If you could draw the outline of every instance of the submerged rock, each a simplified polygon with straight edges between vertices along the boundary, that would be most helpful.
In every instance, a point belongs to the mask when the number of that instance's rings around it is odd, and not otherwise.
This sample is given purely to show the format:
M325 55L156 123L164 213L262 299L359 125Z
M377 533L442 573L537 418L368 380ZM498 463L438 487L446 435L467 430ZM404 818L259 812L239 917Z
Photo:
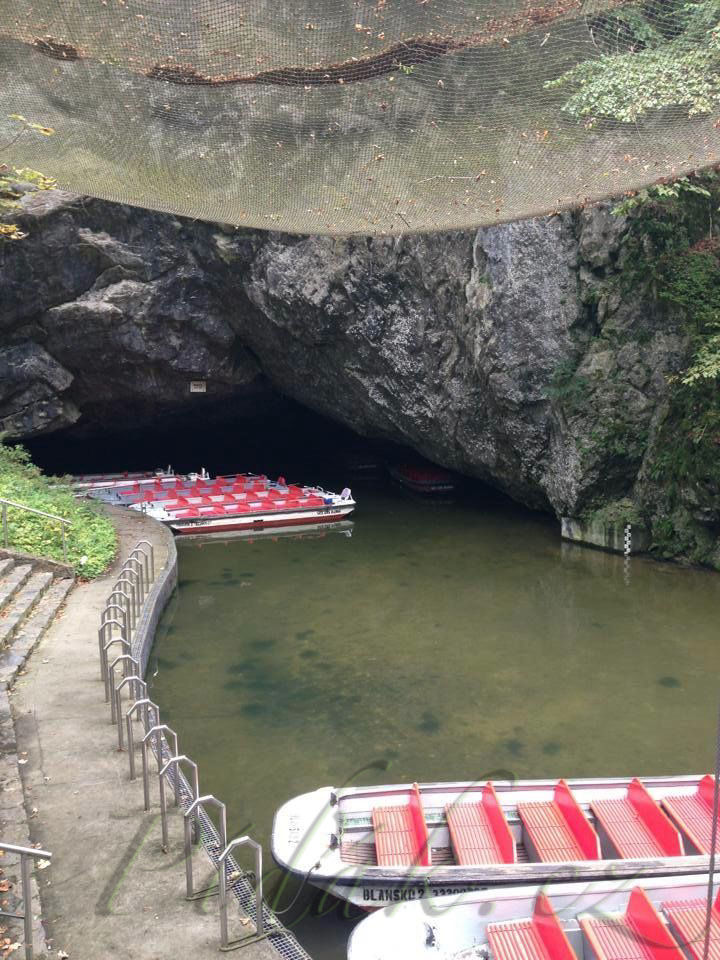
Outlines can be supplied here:
M574 517L607 501L632 496L668 394L668 376L687 360L689 339L682 321L650 297L622 293L626 220L612 215L610 205L473 231L393 238L292 237L200 223L52 191L24 196L18 222L29 237L4 246L0 283L0 425L13 436L29 436L70 426L90 432L184 416L200 402L217 411L251 416L282 394L367 436L405 443L435 462L495 485L522 503ZM695 511L705 519L718 516L718 501L705 495ZM190 396L190 381L205 380L208 393L200 400Z

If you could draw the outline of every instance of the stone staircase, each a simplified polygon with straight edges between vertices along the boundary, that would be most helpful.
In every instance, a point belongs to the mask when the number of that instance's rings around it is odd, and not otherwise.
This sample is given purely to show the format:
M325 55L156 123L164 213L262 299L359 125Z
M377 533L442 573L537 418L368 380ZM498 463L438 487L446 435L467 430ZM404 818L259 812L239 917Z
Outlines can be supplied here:
M17 672L50 625L74 584L74 579L66 568L44 561L18 555L12 556L6 553L0 557L0 683L11 684Z

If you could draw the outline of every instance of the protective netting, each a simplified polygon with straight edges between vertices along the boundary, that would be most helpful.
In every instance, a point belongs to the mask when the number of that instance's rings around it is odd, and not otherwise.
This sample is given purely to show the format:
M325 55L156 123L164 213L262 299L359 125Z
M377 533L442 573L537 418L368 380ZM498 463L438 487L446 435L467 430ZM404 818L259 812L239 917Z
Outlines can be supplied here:
M199 218L300 233L392 233L473 226L538 214L612 195L716 163L720 146L719 96L720 46L718 0L537 0L207 0L0 0L0 162L36 169L74 191Z

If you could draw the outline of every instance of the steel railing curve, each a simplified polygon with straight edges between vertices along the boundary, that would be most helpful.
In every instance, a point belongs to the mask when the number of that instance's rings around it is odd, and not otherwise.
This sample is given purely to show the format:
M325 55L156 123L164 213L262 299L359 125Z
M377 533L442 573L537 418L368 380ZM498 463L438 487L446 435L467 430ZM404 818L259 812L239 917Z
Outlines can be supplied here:
M115 679L115 667L122 662L124 671L125 677L129 677L128 667L131 663L139 675L140 667L138 660L127 653L117 656L108 669L108 677L109 687L111 695L110 699L111 711L111 723L114 724L118 722L118 717L116 711L116 703L114 693L116 688Z
M105 694L104 698L106 703L111 701L111 683L108 668L108 650L115 644L120 644L123 654L131 655L131 644L123 637L116 637L109 640L102 648L102 661L105 674L104 687L105 685Z
M132 592L133 612L133 629L135 629L140 612L142 602L139 593L139 574L135 571L123 567L120 571L121 576L116 582L116 588L120 583L129 584Z
M0 910L0 916L16 919L22 919L24 926L25 954L26 960L33 960L34 956L31 901L32 901L29 859L41 860L52 860L52 854L45 850L4 843L0 842L0 849L4 852L19 855L21 872L21 887L23 907L23 914L16 914Z
M123 624L115 618L109 618L101 622L98 634L99 651L101 675L101 678L105 683L107 674L107 666L104 657L103 651L107 641L106 640L107 631L110 631L110 636L112 639L112 628L115 624L121 631L125 630ZM124 642L129 643L126 633L121 633L121 638Z
M220 801L212 794L196 797L184 813L184 853L186 868L186 899L190 901L199 899L213 892L217 894L219 889L212 885L197 891L194 890L192 859L191 816L202 808L204 811L209 806L219 810L219 853L227 847L227 814L226 805ZM199 817L195 817L196 825L200 835Z
M143 563L135 557L129 556L125 561L122 568L122 572L129 576L134 574L138 579L139 590L138 595L140 606L144 602L147 592L145 584L144 569ZM131 564L137 565L130 568Z
M132 716L133 712L137 712L137 718L140 719L140 708L144 706L145 710L144 725L148 729L151 725L149 717L150 707L154 712L153 724L159 724L159 708L157 704L147 697L138 700L134 701L126 712L125 718L128 744L128 749L130 776L131 781L136 780L135 761L135 745L133 720Z
M148 730L141 740L141 751L143 782L144 802L145 812L150 810L150 795L148 761L148 743L151 736L154 736L156 740L156 757L158 764L158 771L161 766L162 751L161 746L161 738L164 734L168 734L173 738L174 756L179 755L178 746L178 740L176 732L168 726L164 724L156 724Z
M192 770L193 779L191 788L193 792L193 800L199 796L199 776L197 764L185 755L176 755L167 760L158 773L158 778L162 836L162 848L164 852L168 852L169 842L168 833L165 782L166 773L172 768L174 772L174 807L180 807L180 763L184 764Z
M281 931L277 928L266 928L263 915L262 876L262 846L247 835L230 841L218 857L219 879L220 939L221 939L220 950L225 952L243 947L259 941ZM249 846L254 850L255 856L255 933L250 935L230 941L228 937L227 900L228 878L227 874L228 858L232 851L241 846Z
M148 540L139 540L133 551L131 551L130 556L140 553L144 559L146 570L146 579L148 583L154 583L155 578L154 547ZM147 546L148 550L143 549Z
M124 634L129 637L127 607L117 603L108 600L101 614L101 625L109 619L114 619L114 613L110 613L115 610L121 615L124 626ZM118 593L117 597L125 595Z
M120 577L116 582L113 588L113 592L117 591L122 593L129 600L128 607L130 611L131 625L131 630L135 630L137 619L137 605L136 590L134 582L127 577ZM125 590L120 587L121 584L126 585L131 589L129 595Z
M142 677L139 661L132 655L130 638L137 627L151 583L155 584L155 560L153 544L140 539L119 571L119 576L101 614L101 625L98 634L101 676L105 686L105 699L110 701L112 722L118 725L118 750L124 750L124 731L127 735L130 780L136 780L136 740L134 719L140 723L144 735L140 738L144 811L150 811L150 781L148 751L151 747L156 756L162 832L162 849L167 853L169 842L166 784L170 782L173 788L175 807L183 807L183 844L186 869L186 899L194 900L211 895L217 888L220 914L220 949L226 952L286 931L270 910L264 913L262 873L262 846L247 835L228 842L226 805L210 794L199 796L199 766L185 754L180 754L177 733L161 721L159 706L148 697L148 684ZM219 884L202 890L194 890L192 843L202 841L211 860L219 869ZM230 941L228 934L228 890L234 892L250 920L255 922L255 933ZM255 876L237 869L230 853L239 846L250 846L255 854ZM122 690L129 686L131 701L122 717ZM119 643L123 652L108 665L109 649ZM116 685L115 672L120 663L124 663L124 678ZM217 814L217 826L205 808L213 808ZM191 771L190 782L183 774L183 767ZM112 636L116 626L121 635Z
M147 683L138 675L134 674L129 676L124 677L115 689L114 693L115 699L115 713L118 720L118 751L124 751L124 726L121 716L121 696L123 688L128 684L132 684L131 694L137 702L139 692L147 697Z

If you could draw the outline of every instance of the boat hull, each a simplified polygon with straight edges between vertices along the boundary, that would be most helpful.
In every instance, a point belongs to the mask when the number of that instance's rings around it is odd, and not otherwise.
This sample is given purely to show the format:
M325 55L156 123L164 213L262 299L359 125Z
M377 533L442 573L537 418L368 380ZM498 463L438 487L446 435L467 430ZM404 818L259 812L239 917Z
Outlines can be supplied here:
M272 835L272 855L280 865L326 891L365 910L375 910L392 903L456 894L466 891L520 884L566 883L579 880L600 881L609 879L701 874L708 871L709 857L687 847L683 855L635 859L621 859L604 854L604 859L552 862L532 861L525 852L516 862L464 865L453 862L444 811L449 803L480 798L483 783L427 783L419 786L429 834L432 866L380 866L374 858L371 812L374 806L391 804L406 796L410 788L407 784L338 790L328 787L294 798L276 812ZM520 849L522 845L522 825L515 812L518 802L544 801L553 795L554 781L495 782L495 789ZM628 789L630 778L568 781L586 811L593 800L618 797ZM642 778L654 797L688 795L698 788L700 776Z
M549 889L536 885L514 886L510 889L475 892L454 897L425 898L421 902L393 904L361 921L352 932L348 945L348 960L449 960L474 960L487 955L487 929L490 924L512 922L531 917L539 894L547 896L577 956L586 956L577 919L581 915L616 915L625 911L632 887L641 886L656 909L663 903L681 902L706 896L708 875L706 871L701 877L669 877L645 878L634 883L620 880L586 883L560 884ZM714 882L720 881L720 876L715 875Z
M275 516L269 515L249 517L227 517L207 519L200 518L186 521L169 521L168 525L177 536L217 533L227 533L246 530L279 527L295 527L303 525L313 525L340 522L352 512L353 507L341 508L332 507L330 512L312 511L294 514L286 514Z

